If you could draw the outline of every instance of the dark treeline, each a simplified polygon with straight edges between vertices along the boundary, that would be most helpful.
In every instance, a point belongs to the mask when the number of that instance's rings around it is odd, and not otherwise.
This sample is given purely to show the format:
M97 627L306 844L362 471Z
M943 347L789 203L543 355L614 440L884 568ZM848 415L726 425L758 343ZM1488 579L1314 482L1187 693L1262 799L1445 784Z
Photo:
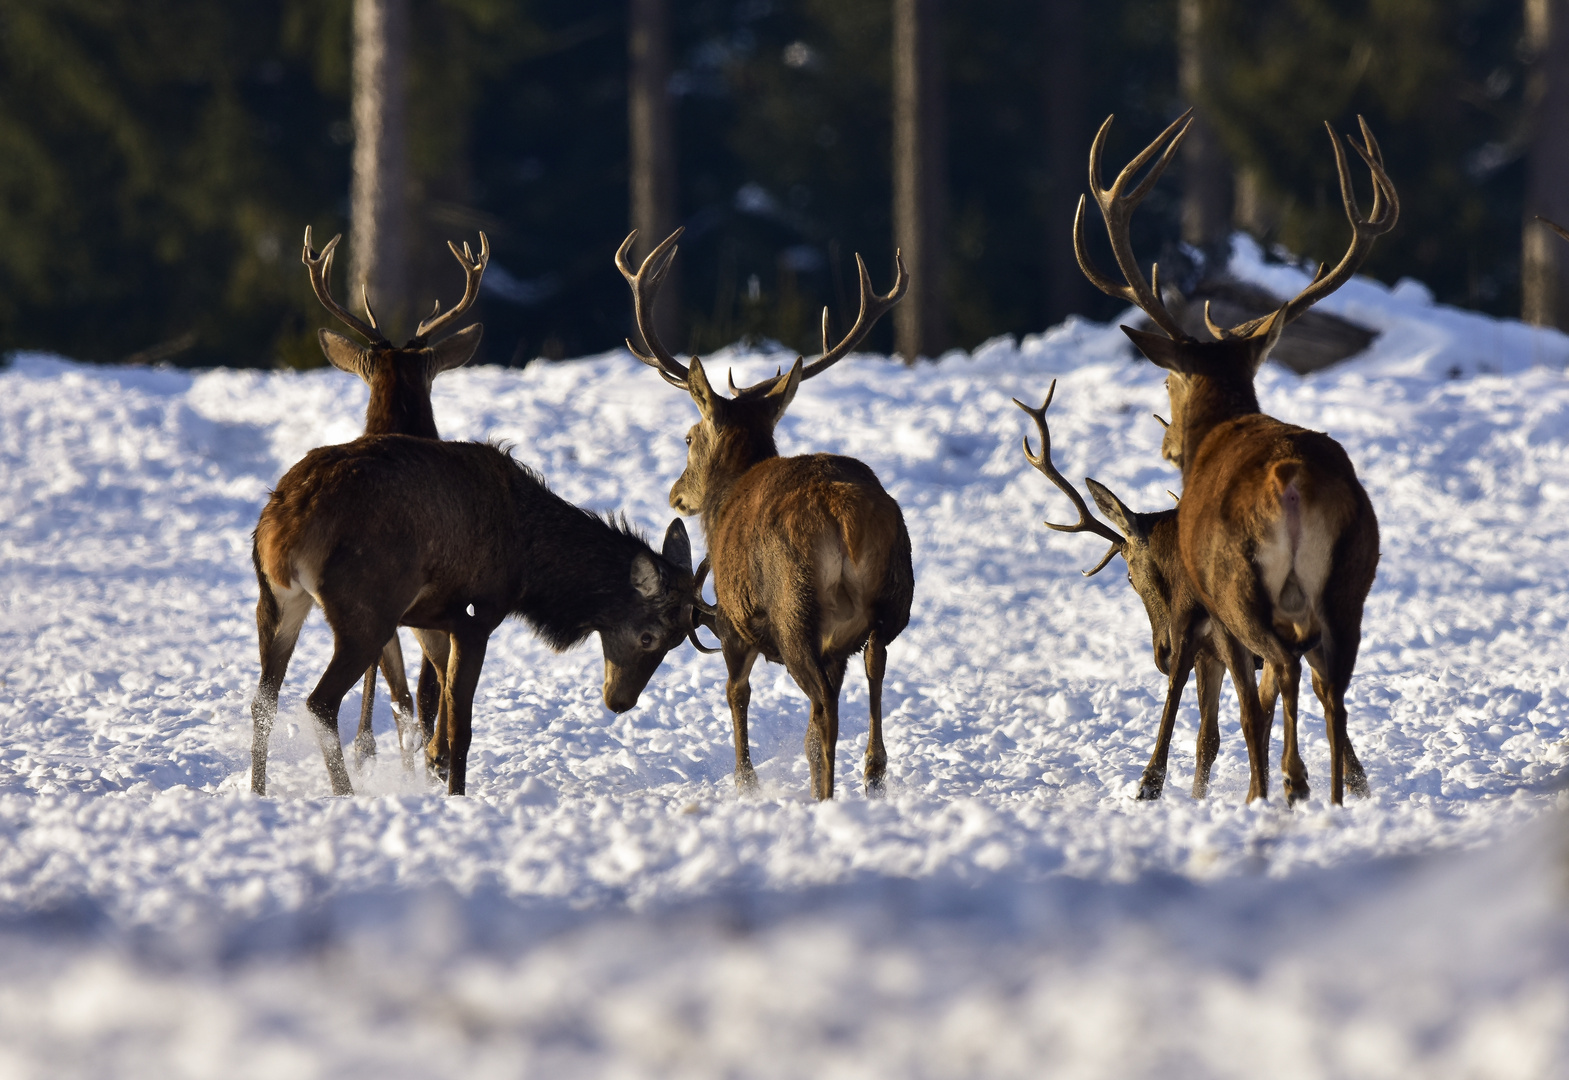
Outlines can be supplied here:
M1091 135L1108 112L1118 115L1107 160L1117 166L1186 106L1179 72L1180 4L1201 15L1206 80L1187 87L1221 145L1225 206L1265 243L1315 258L1336 256L1346 237L1323 120L1346 132L1363 113L1380 139L1404 201L1400 228L1378 246L1366 271L1381 278L1420 277L1444 300L1499 313L1518 313L1531 56L1521 0L1133 0L949 3L940 8L946 170L945 289L947 337L955 346L1046 327L1072 311L1103 319L1118 307L1076 279L1066 241ZM90 360L252 365L321 363L313 331L325 323L299 262L301 233L311 223L319 243L349 222L351 0L6 0L0 25L0 349L43 348ZM610 258L628 229L628 16L626 0L413 0L408 123L413 298L453 302L462 280L443 243L488 232L494 253L483 298L484 360L510 364L612 348L630 329L629 295ZM670 60L677 215L687 229L672 344L706 350L750 334L812 349L821 305L832 306L837 331L856 294L853 252L862 251L880 289L892 279L891 0L671 0ZM1137 216L1139 250L1172 258L1182 233L1180 167ZM892 329L880 326L870 344L890 349ZM336 290L353 293L340 259Z

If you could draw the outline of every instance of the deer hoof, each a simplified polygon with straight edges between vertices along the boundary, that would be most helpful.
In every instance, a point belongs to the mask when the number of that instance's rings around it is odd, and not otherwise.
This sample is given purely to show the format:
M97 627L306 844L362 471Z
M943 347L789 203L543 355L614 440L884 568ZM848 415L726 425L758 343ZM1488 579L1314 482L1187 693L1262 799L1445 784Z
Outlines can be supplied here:
M1162 797L1165 777L1163 773L1158 773L1147 771L1142 778L1136 798L1137 801L1156 801Z
M377 749L374 737L369 732L362 732L356 736L353 745L355 767L358 771L367 759L374 759L377 753Z
M1288 777L1283 780L1284 793L1288 807L1294 807L1297 803L1304 802L1308 799L1310 792L1309 786L1305 780L1300 782Z
M736 786L742 794L754 794L759 786L753 766L747 765L736 770L735 777Z

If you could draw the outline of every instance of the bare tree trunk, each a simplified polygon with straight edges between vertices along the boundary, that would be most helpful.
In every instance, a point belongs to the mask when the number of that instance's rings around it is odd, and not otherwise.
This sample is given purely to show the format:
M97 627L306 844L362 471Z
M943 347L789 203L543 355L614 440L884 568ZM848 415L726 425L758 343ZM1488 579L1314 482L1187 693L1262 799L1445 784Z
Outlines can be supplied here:
M410 23L409 0L354 0L353 117L355 136L350 225L351 291L364 284L383 328L389 337L408 320L408 203L407 88Z
M1045 259L1047 325L1054 325L1083 307L1086 282L1073 252L1072 223L1075 204L1085 188L1084 166L1089 145L1084 113L1085 51L1083 27L1083 0L1045 0L1043 11L1047 164Z
M1533 63L1526 92L1534 130L1527 168L1525 215L1522 239L1522 318L1529 323L1569 329L1569 245L1534 218L1539 214L1569 227L1569 0L1525 0L1526 39Z
M910 364L920 356L935 356L946 344L947 328L944 279L947 190L940 28L941 0L894 0L893 16L894 194L894 233L911 279L908 293L894 312L896 349Z
M630 225L640 233L633 253L640 260L677 227L676 169L672 111L668 87L670 79L670 23L669 0L629 0L629 45ZM661 302L654 315L660 336L669 344L679 326L681 309L679 267L676 263L661 290Z
M1227 154L1204 113L1215 80L1216 51L1207 42L1205 25L1209 0L1178 0L1179 85L1185 102L1199 110L1183 145L1184 187L1182 206L1182 240L1212 256L1224 256L1232 225L1231 171Z

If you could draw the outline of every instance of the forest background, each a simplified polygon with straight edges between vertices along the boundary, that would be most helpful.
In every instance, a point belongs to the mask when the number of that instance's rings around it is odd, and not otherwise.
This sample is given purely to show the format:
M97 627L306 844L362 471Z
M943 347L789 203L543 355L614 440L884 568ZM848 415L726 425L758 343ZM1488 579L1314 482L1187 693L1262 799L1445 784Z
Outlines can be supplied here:
M1135 250L1176 267L1178 284L1203 270L1205 247L1239 226L1282 255L1335 258L1347 235L1324 121L1345 133L1367 116L1403 198L1399 230L1380 241L1365 271L1386 281L1415 276L1444 302L1514 316L1527 300L1521 264L1532 212L1555 212L1538 178L1568 146L1569 109L1553 109L1564 0L947 0L918 0L935 27L935 60L923 70L938 104L936 145L938 323L922 352L1044 329L1073 312L1104 319L1120 306L1086 284L1073 265L1069 229L1095 127L1115 112L1107 162L1115 169L1191 102L1209 124L1209 173L1189 154L1136 217ZM353 126L353 0L8 0L0 9L0 352L40 348L91 361L253 366L321 364L313 332L327 322L298 260L304 226L322 240L349 227ZM821 305L831 306L838 328L856 295L853 253L862 252L880 288L892 278L897 0L668 0L667 99L674 217L687 228L669 344L704 351L746 336L813 350ZM407 128L410 295L453 303L462 277L443 244L488 232L494 253L479 309L487 330L481 360L509 365L614 348L631 329L630 297L611 260L630 223L629 21L638 6L619 0L409 0ZM1565 324L1569 305L1545 305L1535 321ZM888 351L894 328L881 325L869 345ZM335 289L351 294L340 261ZM1221 207L1197 223L1194 206Z

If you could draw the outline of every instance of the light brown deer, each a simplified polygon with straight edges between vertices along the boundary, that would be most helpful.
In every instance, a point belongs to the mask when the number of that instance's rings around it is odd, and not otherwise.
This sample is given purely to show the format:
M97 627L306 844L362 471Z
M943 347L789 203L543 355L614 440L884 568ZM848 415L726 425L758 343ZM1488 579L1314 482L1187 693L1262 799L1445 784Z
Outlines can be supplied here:
M312 246L311 228L306 226L302 255L314 293L325 309L366 340L366 346L324 328L317 333L324 356L336 368L360 377L371 390L365 417L364 435L398 434L439 439L431 404L431 387L435 376L468 363L481 341L483 326L476 323L441 339L476 300L489 257L488 239L482 231L477 258L465 242L461 251L450 241L448 246L466 273L464 295L455 307L443 314L438 301L431 317L421 322L412 338L402 348L394 346L381 332L366 293L361 290L367 323L341 306L330 293L331 262L342 234L334 236L318 254ZM406 739L404 729L412 723L414 706L409 693L400 641L395 632L384 648L379 662L391 695L400 744L406 759L416 745L411 732ZM440 673L446 666L446 637L432 634L422 664L419 683L420 718L425 737L431 737L439 720ZM360 723L354 744L357 761L377 752L372 728L376 665L365 672Z
M268 745L281 685L301 626L313 606L320 605L334 634L333 658L308 698L334 795L353 794L338 735L337 714L343 697L402 624L447 638L443 719L426 750L429 765L448 764L448 794L465 794L473 699L490 634L509 615L521 615L558 651L598 632L605 659L604 702L616 713L631 709L666 653L694 631L696 595L685 526L674 519L658 553L627 527L574 507L551 492L539 476L494 446L390 435L314 449L284 475L260 516L252 554L259 582L257 621L262 671L253 705L252 791L265 795Z
M829 347L827 310L823 317L823 354L809 365L798 357L790 371L722 397L713 388L698 357L683 366L661 343L652 317L656 296L676 254L679 229L652 251L635 273L626 260L636 232L623 243L615 261L632 288L637 326L650 352L645 353L628 343L634 354L692 397L702 419L688 431L688 465L671 490L670 504L683 514L702 514L715 581L716 609L707 619L718 636L728 671L726 690L734 727L737 785L745 790L756 786L747 735L750 671L759 655L786 668L812 704L805 745L814 797L832 798L839 721L838 700L849 656L862 651L869 685L870 722L864 772L868 795L882 793L887 759L882 733L881 690L888 646L908 623L914 583L910 540L899 508L867 466L853 459L827 454L780 457L773 430L802 383L837 362L860 342L875 322L903 296L909 280L896 253L896 280L888 295L876 296L859 255L860 309L856 323L837 345Z
M1364 144L1350 143L1372 174L1374 197L1368 217L1360 215L1342 142L1329 130L1353 240L1333 271L1321 266L1310 285L1271 314L1227 329L1205 320L1215 341L1201 342L1187 335L1163 306L1156 269L1146 281L1130 249L1128 219L1168 164L1187 130L1192 111L1173 123L1121 171L1109 189L1101 185L1101 158L1112 117L1103 124L1090 149L1090 182L1126 284L1117 284L1095 268L1085 249L1083 197L1075 218L1075 247L1082 271L1099 289L1139 306L1164 334L1122 327L1145 357L1168 371L1167 387L1173 413L1162 452L1182 470L1184 489L1178 512L1179 549L1197 595L1212 619L1212 637L1238 692L1250 763L1249 800L1268 797L1268 723L1253 676L1252 655L1259 656L1291 701L1300 660L1306 658L1326 719L1331 762L1331 800L1340 805L1346 788L1365 794L1367 781L1347 735L1345 697L1358 655L1362 610L1376 573L1379 549L1376 515L1344 449L1331 438L1263 415L1254 388L1255 375L1286 324L1348 280L1398 216L1398 196L1384 169L1377 142L1359 117ZM1307 797L1306 772L1285 778L1289 800ZM1134 176L1159 153L1153 169L1130 191Z
M1052 464L1050 431L1044 416L1053 399L1056 383L1054 379L1040 409L1014 402L1035 421L1041 444L1039 455L1032 451L1027 434L1022 442L1026 459L1072 501L1079 518L1073 525L1044 522L1049 529L1071 533L1087 532L1112 542L1099 564L1084 572L1087 577L1098 573L1119 553L1128 567L1128 580L1142 600L1150 623L1155 664L1169 680L1154 751L1142 776L1137 797L1141 800L1159 799L1163 793L1174 721L1190 672L1196 673L1200 719L1192 793L1195 799L1207 796L1212 766L1219 749L1219 697L1225 668L1211 638L1212 623L1189 579L1179 550L1176 508L1147 513L1132 512L1110 489L1087 477L1085 481L1095 501L1116 530L1095 518L1077 491ZM1275 672L1267 667L1259 688L1264 711L1272 718L1276 694L1285 695L1285 741L1282 766L1287 773L1303 772L1296 742L1296 679L1278 686Z

